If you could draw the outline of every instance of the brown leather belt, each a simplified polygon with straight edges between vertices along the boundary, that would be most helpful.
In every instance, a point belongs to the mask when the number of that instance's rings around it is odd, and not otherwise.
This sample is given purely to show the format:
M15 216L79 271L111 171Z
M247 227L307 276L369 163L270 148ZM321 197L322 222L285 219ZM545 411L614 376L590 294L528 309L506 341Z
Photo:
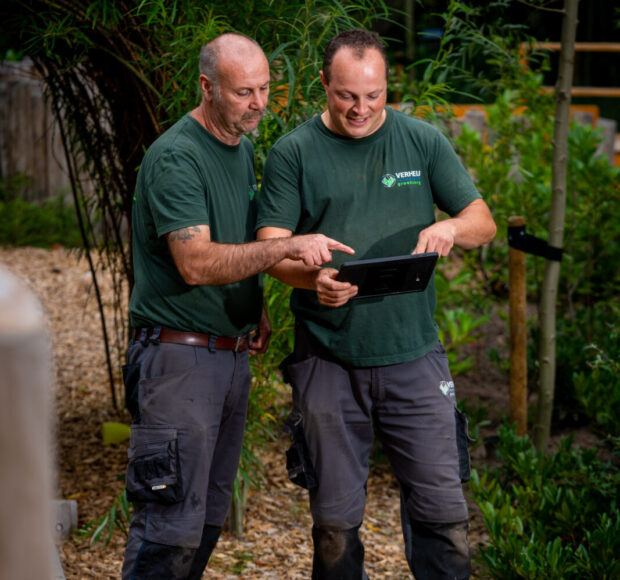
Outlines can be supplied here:
M237 337L224 337L206 334L181 331L169 329L160 329L158 337L154 328L136 328L133 335L135 340L144 340L153 337L160 342L209 347L217 349L230 350L237 352L242 352L248 349L250 345L248 335Z

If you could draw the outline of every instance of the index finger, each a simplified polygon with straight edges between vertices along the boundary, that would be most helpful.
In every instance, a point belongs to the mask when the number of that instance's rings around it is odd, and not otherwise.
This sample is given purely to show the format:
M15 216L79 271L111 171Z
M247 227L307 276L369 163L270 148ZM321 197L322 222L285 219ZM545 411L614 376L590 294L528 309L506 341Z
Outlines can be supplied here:
M413 251L412 250L412 254L416 254L425 253L428 246L428 242L419 239L417 244Z
M355 254L355 251L350 247L335 240L332 240L332 242L328 244L329 249L333 251L335 251L334 250L343 252L351 255Z

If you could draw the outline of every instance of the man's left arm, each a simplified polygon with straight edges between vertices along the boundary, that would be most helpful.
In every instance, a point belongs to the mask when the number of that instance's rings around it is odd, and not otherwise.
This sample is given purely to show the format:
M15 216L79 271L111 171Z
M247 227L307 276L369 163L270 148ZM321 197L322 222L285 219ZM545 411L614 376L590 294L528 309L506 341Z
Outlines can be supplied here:
M476 199L452 217L435 223L421 231L419 235L417 245L412 253L416 254L428 252L437 252L440 257L448 256L454 245L464 249L472 249L489 242L493 239L496 233L496 226L487 204L481 199Z

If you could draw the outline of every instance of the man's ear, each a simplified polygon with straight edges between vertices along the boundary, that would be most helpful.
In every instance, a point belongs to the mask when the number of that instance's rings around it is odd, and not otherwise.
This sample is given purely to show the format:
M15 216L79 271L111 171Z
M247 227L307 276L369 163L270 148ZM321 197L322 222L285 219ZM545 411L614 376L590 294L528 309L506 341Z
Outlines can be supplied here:
M325 80L325 76L322 70L320 71L319 72L320 78L324 88L327 89L328 85L327 81Z
M201 74L199 77L199 83L203 97L207 100L212 100L213 94L213 84L206 75Z

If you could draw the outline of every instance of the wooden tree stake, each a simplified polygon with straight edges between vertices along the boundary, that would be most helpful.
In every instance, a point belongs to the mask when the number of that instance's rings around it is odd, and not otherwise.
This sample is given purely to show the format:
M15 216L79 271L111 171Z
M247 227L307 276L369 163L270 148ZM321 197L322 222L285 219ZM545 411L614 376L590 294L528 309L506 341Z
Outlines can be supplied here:
M524 436L527 431L527 367L526 344L526 279L525 252L509 247L509 254L510 322L510 422L516 424L516 431L519 436ZM512 216L509 220L509 227L520 227L525 225L524 217Z

